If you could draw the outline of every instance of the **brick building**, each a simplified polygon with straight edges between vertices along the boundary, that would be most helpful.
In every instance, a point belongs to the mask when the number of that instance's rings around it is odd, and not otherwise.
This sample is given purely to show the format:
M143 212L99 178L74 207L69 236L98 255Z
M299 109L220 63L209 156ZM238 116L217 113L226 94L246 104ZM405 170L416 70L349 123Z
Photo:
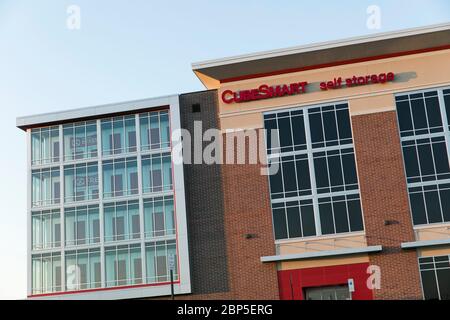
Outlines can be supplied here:
M170 269L173 275L176 299L450 299L450 24L429 27L196 63L191 67L207 90L165 97L17 118L17 126L27 132L28 150L28 219L29 253L28 291L30 298L87 299L160 298L170 294ZM255 133L256 143L247 136L243 150L232 150L235 160L241 151L249 156L262 151L263 155L256 163L197 163L177 161L177 130L184 129L195 139L200 122L200 137L209 129L220 129L224 154L228 152L228 133ZM196 145L183 140L183 157L200 155ZM203 139L200 157L212 140ZM271 166L279 169L268 175Z

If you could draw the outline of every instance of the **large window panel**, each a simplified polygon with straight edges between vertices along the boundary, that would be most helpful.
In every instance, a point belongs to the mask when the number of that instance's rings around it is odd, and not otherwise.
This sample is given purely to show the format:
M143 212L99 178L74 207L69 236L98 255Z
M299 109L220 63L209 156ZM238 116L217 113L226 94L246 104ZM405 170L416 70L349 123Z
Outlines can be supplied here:
M269 176L270 182L271 195L272 199L309 195L311 195L312 192L307 154L296 154L298 155L287 156L272 158L270 161L271 164L278 164L280 169L274 174Z
M274 227L275 239L284 239L288 238L287 221L286 214L286 210L283 208L274 208L273 211L273 221Z
M402 143L403 152L408 183L422 182L439 180L450 179L450 170L448 154L445 139L445 137L434 137L432 138L428 138L404 141Z
M58 292L62 290L62 285L61 281L62 277L61 262L61 257L59 252L55 253L37 254L32 256L31 260L32 266L32 294L42 294L47 293Z
M435 223L450 222L449 200L450 190L450 184L445 183L443 184L434 184L409 188L410 203L413 221L414 225L430 224Z
M138 194L138 183L137 162L136 157L132 157L128 158L108 160L103 162L103 194L105 198L109 198L116 197L133 195Z
M173 196L166 196L162 197L158 197L154 198L144 199L144 214L145 236L146 238L163 237L161 236L174 235L175 231L174 203Z
M446 255L445 256L423 257L419 259L419 264L424 295L425 300L450 300L450 256Z
M175 282L179 279L178 266L177 260L178 260L175 240L164 241L150 242L145 244L146 262L146 274L147 276L146 283L157 283L170 281L169 257L170 255L174 256L175 264L175 269L173 273L173 278Z
M272 204L275 239L288 239L306 237L315 236L316 234L315 224L312 200L292 201Z
M409 94L396 97L397 109L401 137L404 137L442 132L443 128L442 118L439 104L438 91L433 90L422 93Z
M303 110L293 110L295 111L284 112L273 114L264 115L264 120L266 131L267 150L269 154L281 152L289 152L293 151L306 150L306 135L305 130ZM272 137L272 130L279 130L276 137ZM276 144L272 146L272 139L275 138Z
M99 197L98 174L98 166L96 162L91 163L87 163L72 165L68 165L64 167L64 179L65 201L67 203L79 201L95 200Z
M70 207L65 209L65 240L66 246L82 245L87 244L94 244L100 242L100 230L99 205L91 205L87 206Z
M31 157L32 165L39 165L52 163L59 162L60 158L59 133L59 126L53 126L51 127L39 128L35 128L31 130Z
M170 134L169 113L166 109L162 111L154 111L146 113L139 114L140 127L141 147L142 151L151 150L169 148L170 146Z
M142 284L142 271L141 248L140 244L134 244L132 245L126 245L109 247L105 248L105 266L106 286L109 287L131 285Z
M420 188L411 188L409 189L409 193L410 203L413 221L414 225L417 225L424 224L428 223L427 218L426 210L425 207L424 196L422 190L422 188L418 187Z
M444 128L443 120L448 118L448 109L446 103L449 89L443 90L432 90L396 96L397 111L403 154L413 224L418 225L442 223L450 221L450 209L448 205L448 187L450 183L449 147L450 133L449 128ZM440 104L441 100L445 103Z
M278 129L278 134L280 149L272 145L271 137L275 132L266 132L268 161L272 165L279 164L279 170L269 176L273 218L274 235L277 240L299 238L327 234L333 234L363 231L363 221L352 136L350 117L347 103L306 108L299 110L289 110L264 115L265 128L269 130ZM317 225L321 225L321 230L316 230Z
M143 193L152 193L170 191L172 190L172 166L170 153L164 153L160 154L154 154L142 156L142 177Z
M69 251L65 253L66 265L66 290L70 291L77 290L81 290L99 288L101 287L101 265L100 248L95 248L91 249Z
M92 121L82 122L77 123L67 124L63 125L63 129L64 155L64 161L83 159L90 158L94 158L98 156L97 147L97 133L96 120Z
M359 195L348 195L346 196L339 196L319 198L319 209L320 213L322 234L327 234L342 233L362 231L363 229L363 222L361 209Z
M136 129L135 118L134 114L129 116L125 116L103 119L101 120L102 140L102 149L103 155L110 155L119 154L127 152L135 152L137 147L136 142Z
M350 120L348 112L348 104L341 104L337 105L332 105L307 109L310 121L310 127L312 146L314 148L328 147L332 146L350 144L352 143Z
M353 148L348 148L344 149L339 149L313 153L314 161L315 174L318 193L325 193L346 191L359 189L358 188L356 169L354 154Z
M54 209L55 210L32 211L32 246L33 250L44 249L59 247L61 244L61 228L60 209Z
M60 174L59 167L54 167L52 168L48 168L42 169L32 170L32 207L45 206L52 205L60 203Z
M140 239L140 226L139 207L139 203L136 199L132 201L128 201L109 203L104 204L105 234L105 242L117 241L135 239Z

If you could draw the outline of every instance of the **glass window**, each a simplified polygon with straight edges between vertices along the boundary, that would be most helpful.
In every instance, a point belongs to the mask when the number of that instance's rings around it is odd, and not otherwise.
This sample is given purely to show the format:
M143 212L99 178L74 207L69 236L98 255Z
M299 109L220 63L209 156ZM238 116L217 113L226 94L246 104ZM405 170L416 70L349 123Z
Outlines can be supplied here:
M409 94L396 97L397 111L401 137L406 137L416 135L428 134L440 132L443 132L443 126L441 113L439 104L438 91L428 91L428 92L413 94Z
M286 239L297 238L327 234L362 231L363 227L361 204L359 198L359 191L348 104L341 104L320 106L268 114L264 115L268 158L270 165L279 164L279 170L269 176L275 239ZM280 149L272 146L270 138L276 134L279 139ZM315 230L320 223L321 230Z
M32 246L33 250L41 249L45 249L59 247L61 244L61 227L60 212L58 208L54 210L32 211Z
M140 244L135 244L133 245L126 245L109 247L105 248L105 256L106 286L109 287L140 284L142 283L142 271L141 248Z
M419 258L419 264L424 295L425 300L450 300L450 256L437 256L431 257Z
M272 204L273 213L275 238L276 240L281 239L305 237L316 236L315 220L314 217L313 204L312 200L301 200L299 201L292 201Z
M146 113L139 114L140 128L141 150L147 150L162 149L170 147L170 136L169 113L166 109L162 111L154 111Z
M52 205L60 203L60 173L58 167L51 168L47 168L43 169L32 170L32 207Z
M103 161L103 193L105 198L125 196L138 194L138 184L137 161L135 156L130 158L126 158Z
M450 184L436 184L409 188L409 194L412 216L414 225L448 222L450 221Z
M172 166L170 153L164 153L160 154L154 154L142 156L142 177L143 193L151 193L168 191L172 191Z
M83 206L68 208L65 209L65 230L66 246L100 243L100 230L99 209L98 205L92 205L90 206Z
M313 153L314 160L314 164L316 179L318 193L326 193L344 191L354 190L358 189L357 175L353 148L349 148L345 149L340 149Z
M282 152L286 152L302 150L306 150L306 138L304 121L303 110L295 110L297 111L284 112L276 114L269 114L264 117L265 127L267 131L267 150L268 154ZM276 138L277 144L273 146L271 144L272 139L271 130L278 130L278 134Z
M396 97L397 110L405 169L407 179L411 212L414 225L419 225L446 222L450 221L450 210L448 197L450 193L449 189L450 183L450 171L448 142L450 138L450 128L444 128L443 121L446 112L448 117L447 106L440 105L440 101L446 101L446 97L449 93L449 89L445 90L433 90L399 96Z
M146 238L151 238L158 237L175 234L174 207L173 196L166 196L162 197L144 199L144 213L145 235Z
M402 145L404 157L406 174L409 183L432 181L439 180L450 179L450 169L448 155L446 146L445 137L435 137L415 140L402 141Z
M351 144L352 140L350 120L348 109L348 104L341 104L337 105L332 105L320 107L316 107L308 109L309 122L310 126L311 140L313 148L319 148L340 145Z
M57 292L61 291L62 287L61 280L62 273L61 266L61 259L59 251L58 253L38 254L32 256L32 294L41 294L48 293Z
M349 195L345 196L337 196L333 197L319 198L319 206L322 234L329 234L362 231L363 229L363 225L360 200L358 195Z
M64 145L64 161L91 158L97 157L97 135L96 120L92 121L82 122L77 123L67 124L63 125Z
M92 200L98 199L99 195L98 184L98 164L95 162L91 163L86 163L74 165L68 165L64 167L64 179L65 201L66 203L70 202Z
M95 247L94 249L90 249L71 251L65 252L66 265L65 263L66 271L66 290L70 291L90 289L101 287L101 264L100 249Z
M175 240L166 241L150 242L145 244L146 262L146 267L147 283L152 283L165 282L170 281L169 258L170 255L174 256L175 264L175 269L173 273L173 277L174 281L178 281L178 273L176 244Z
M305 289L305 294L306 300L351 300L349 289L347 285L341 285L343 286L329 287L317 287L309 288Z
M274 175L269 176L270 181L271 195L272 199L298 196L311 195L312 192L311 187L310 175L307 154L296 154L298 155L284 156L280 158L275 158L270 160L270 164L279 164L280 168Z
M38 165L59 162L60 158L59 131L59 126L51 126L53 127L37 128L31 130L31 157L32 165Z
M124 116L105 119L101 120L102 142L102 149L103 155L107 155L120 154L126 152L135 152L137 147L136 142L136 131L135 118L134 114L129 116Z
M133 239L140 239L140 227L139 206L139 202L137 201L125 201L121 202L107 203L104 205L105 233L105 242L126 240Z

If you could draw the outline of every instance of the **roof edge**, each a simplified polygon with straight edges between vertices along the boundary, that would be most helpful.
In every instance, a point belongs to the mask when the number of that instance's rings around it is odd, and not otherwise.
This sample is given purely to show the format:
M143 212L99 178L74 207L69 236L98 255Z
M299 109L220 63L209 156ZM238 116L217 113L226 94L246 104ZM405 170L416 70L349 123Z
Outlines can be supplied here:
M50 112L39 114L16 117L16 126L24 131L28 128L41 124L45 124L92 117L104 115L124 112L168 105L173 104L175 99L178 103L179 94L174 94L157 97L133 100L107 104L92 106L70 109L62 111Z
M193 70L197 71L202 69L226 65L251 61L284 56L340 47L352 45L397 38L423 34L441 31L450 30L450 23L443 23L433 25L386 32L369 35L359 36L341 39L298 46L284 48L240 55L232 56L218 59L206 60L192 63L191 65Z

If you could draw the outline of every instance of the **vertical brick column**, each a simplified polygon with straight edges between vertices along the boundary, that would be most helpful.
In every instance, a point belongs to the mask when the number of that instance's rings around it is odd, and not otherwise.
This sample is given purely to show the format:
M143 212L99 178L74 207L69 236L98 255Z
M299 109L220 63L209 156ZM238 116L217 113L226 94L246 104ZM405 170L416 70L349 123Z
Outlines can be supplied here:
M275 255L275 246L272 226L271 209L269 195L268 177L261 174L262 164L223 164L222 169L223 189L224 195L225 225L229 268L230 274L230 283L233 299L279 299L278 281L276 264L263 264L260 260L261 256ZM227 139L224 134L224 145ZM248 144L246 144L246 153L248 150ZM251 239L245 236L251 234Z
M405 174L398 128L395 111L375 113L353 116L352 121L356 159L357 163L365 225L368 245L383 245L383 251L379 253L370 255L370 264L381 267L381 289L374 291L375 299L422 299L421 285L416 251L408 251L401 249L401 243L415 240L410 213Z
M193 164L194 150L194 122L201 122L203 131L210 129L219 129L219 124L217 106L217 92L213 90L184 94L180 96L181 127L191 133L192 141L189 147L192 157L191 164L185 164L184 168L186 203L188 226L189 252L190 256L192 295L183 296L187 299L218 299L230 297L229 286L229 275L227 257L222 183L221 168L220 164ZM199 112L193 112L192 107L195 103L200 106ZM203 148L209 143L203 142Z

